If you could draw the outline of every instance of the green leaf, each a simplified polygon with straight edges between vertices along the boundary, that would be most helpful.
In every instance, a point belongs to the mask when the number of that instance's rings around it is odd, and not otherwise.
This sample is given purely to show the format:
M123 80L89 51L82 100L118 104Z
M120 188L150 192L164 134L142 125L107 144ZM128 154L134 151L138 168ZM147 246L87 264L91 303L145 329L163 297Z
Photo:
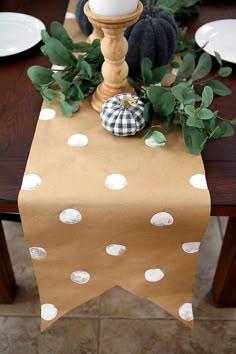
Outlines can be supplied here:
M84 42L77 42L79 43L74 43L73 46L73 51L76 52L86 52L88 53L94 50L92 49L94 48L90 43Z
M181 102L183 105L184 103L184 93L185 89L181 86L179 85L175 85L177 86L173 86L171 89L171 91L177 100Z
M47 98L50 102L53 99L57 97L57 94L55 90L50 88L45 88L42 92L46 99Z
M90 64L89 65L86 61L82 61L80 64L80 68L79 73L80 77L86 79L91 79L92 75L92 72Z
M213 118L213 112L210 110L206 108L200 108L197 112L197 116L199 119L206 120Z
M151 121L151 117L149 113L150 107L150 102L147 102L146 104L145 102L143 115L146 123L150 123Z
M71 82L61 79L61 73L60 73L57 72L52 75L54 79L58 85L62 92L62 93L66 94L66 93L69 88L71 84Z
M71 118L72 116L72 109L71 105L67 102L66 103L65 97L66 96L60 93L59 107L63 115L67 118Z
M206 141L207 136L204 130L194 127L190 127L186 124L185 123L182 127L182 129L184 137L184 141L187 148L190 153L196 155L200 154L204 146L204 144Z
M73 113L78 112L80 108L79 104L71 100L68 100L67 98L66 103L68 103L70 105L72 112Z
M62 24L56 21L53 21L51 24L50 28L52 37L53 37L59 40L67 49L72 50L73 50L73 42L72 40L65 29L62 25Z
M231 119L230 123L233 125L235 125L236 123L236 117L232 118L234 119Z
M54 38L49 38L46 43L45 46L45 51L47 54L49 58L51 63L53 64L65 66L74 66L76 63L76 59L70 51L58 40Z
M41 52L45 55L47 55L45 47L45 45L42 45L40 48Z
M67 93L68 97L69 97L73 100L81 100L85 98L85 94L88 89L84 87L86 86L84 85L83 90L82 92L81 85L77 80L74 80L69 89ZM90 85L91 87L91 84Z
M153 107L158 116L167 116L171 114L174 110L175 104L175 99L172 93L170 92L165 92L167 93L163 93L153 105Z
M176 2L176 0L159 0L158 2L158 6L164 6L168 8L171 8Z
M177 76L176 77L176 81L186 78L191 77L192 74L194 70L195 66L195 60L194 56L190 53L189 53L185 55L182 62L181 63L179 67Z
M187 86L184 89L183 93L184 99L184 104L187 105L193 105L195 104L195 100L194 93L193 89Z
M214 56L215 54L216 59L220 65L221 66L222 66L222 62L220 54L218 52L214 51Z
M209 138L214 138L212 139L217 138L220 136L221 132L221 130L219 126L216 126L214 130L210 133Z
M192 74L192 80L195 81L200 79L205 76L211 71L212 65L212 61L211 56L207 53L202 53L199 59L196 67Z
M161 144L166 142L167 140L163 133L160 132L155 130L156 131L153 131L151 136L153 137L156 143Z
M225 130L223 135L221 136L225 137L229 137L234 135L234 130L232 126L227 122L224 123L226 123L225 126Z
M144 82L145 83L152 82L152 61L148 58L144 58L141 63L141 68L142 78Z
M156 101L158 101L159 97L164 93L168 92L169 91L165 88L161 86L154 86L154 85L150 87L147 92L148 97L153 105Z
M213 97L214 97L212 88L208 86L205 86L202 93L202 102L200 107L202 108L206 108L207 107L212 103Z
M184 115L182 114L180 114L179 117L180 126L183 127L186 123L186 119Z
M168 132L172 130L173 129L175 116L174 114L170 114L172 115L168 115L167 118L167 124L166 129Z
M101 39L94 39L92 43L91 44L92 47L95 48L99 47L100 48L101 41L99 40Z
M50 36L46 30L44 29L42 29L41 32L41 37L43 42L46 43L46 42L50 37Z
M187 125L190 126L198 128L202 128L201 129L205 127L203 121L198 118L199 117L193 116L189 116L186 122Z
M154 131L150 130L148 131L147 131L143 137L144 141L145 140L151 137L153 133L153 132Z
M231 75L232 71L232 68L230 67L221 67L218 71L219 76L224 77L229 77L227 76Z
M225 121L218 118L215 120L216 126L216 127L220 128L218 129L217 130L213 137L214 139L222 137L228 137L233 135L234 134L234 130L231 124Z
M192 105L186 105L184 108L184 110L189 116L194 117L195 115L195 107Z
M194 101L197 102L201 102L202 100L201 96L200 96L194 92L193 95Z
M211 81L206 81L204 84L204 86L210 86L212 88L213 92L214 93L220 96L226 96L230 94L231 94L231 90L227 87L221 82L217 80L209 80Z
M52 74L53 76L53 71L49 69L39 66L31 66L27 71L28 76L32 82L38 85L46 85L53 81Z
M190 117L194 117L195 115L195 107L192 105L186 105L184 108L185 113L187 113Z
M173 61L171 61L170 64L171 68L179 68L179 64L180 66L179 62Z
M152 70L152 78L153 82L161 82L161 81L164 77L166 73L167 67L166 65L159 67Z

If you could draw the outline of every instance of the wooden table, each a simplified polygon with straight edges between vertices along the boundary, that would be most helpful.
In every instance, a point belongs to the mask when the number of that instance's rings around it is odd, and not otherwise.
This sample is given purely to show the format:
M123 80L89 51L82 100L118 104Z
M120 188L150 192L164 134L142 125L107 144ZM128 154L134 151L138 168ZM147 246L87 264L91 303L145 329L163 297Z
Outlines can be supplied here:
M27 69L33 65L41 65L47 67L51 65L46 57L41 54L39 45L25 52L17 55L0 59L0 190L0 213L18 212L17 198L35 129L42 102L40 95L35 90L26 73ZM236 306L236 283L235 279L236 267L236 135L230 138L224 138L209 142L202 154L205 166L208 184L212 201L211 215L224 216L229 216L229 223L226 231L213 285L212 292L216 306ZM2 0L0 4L0 11L12 11L30 14L42 20L48 29L50 24L53 20L63 22L68 0L58 0L57 3L44 0L39 1L11 0ZM236 4L231 1L222 2L210 1L204 1L199 15L185 21L183 25L188 25L188 36L193 37L195 30L204 23L217 19L228 18L236 18ZM14 299L16 284L2 227L0 222L0 303L11 303ZM214 102L215 108L220 110L225 118L236 116L236 66L232 65L233 73L230 77L225 79L225 83L230 87L233 93L229 97L217 98Z

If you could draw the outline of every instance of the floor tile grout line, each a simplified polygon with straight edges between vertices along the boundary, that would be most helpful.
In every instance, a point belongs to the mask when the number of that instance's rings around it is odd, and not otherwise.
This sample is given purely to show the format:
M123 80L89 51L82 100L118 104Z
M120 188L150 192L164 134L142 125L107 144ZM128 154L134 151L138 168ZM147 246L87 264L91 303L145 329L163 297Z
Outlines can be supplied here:
M223 235L222 226L220 220L220 219L217 215L217 222L218 226L221 239L223 240L223 236L225 235Z
M98 321L97 324L98 328L97 326L97 354L100 354L100 343L101 327L101 321L100 316L97 321Z
M92 317L88 317L84 316L86 317L63 317L59 320L65 320L72 319L70 320L92 319L96 320L96 318L99 322L102 320L125 320L130 321L128 320L143 321L147 320L158 321L172 321L181 322L181 321L175 318L166 318L146 317L141 318L129 317L112 317L108 316ZM214 318L196 317L195 316L195 321L211 321L236 322L236 319L227 319L218 317ZM28 318L33 319L31 318L40 319L40 316L36 316L32 315L33 316L12 315L8 315L6 316L0 316L0 319L4 317L15 318L20 318L24 319ZM100 326L99 329L100 331Z
M100 340L101 324L101 308L102 300L102 296L99 297L98 310L98 331L97 346L97 354L100 354Z

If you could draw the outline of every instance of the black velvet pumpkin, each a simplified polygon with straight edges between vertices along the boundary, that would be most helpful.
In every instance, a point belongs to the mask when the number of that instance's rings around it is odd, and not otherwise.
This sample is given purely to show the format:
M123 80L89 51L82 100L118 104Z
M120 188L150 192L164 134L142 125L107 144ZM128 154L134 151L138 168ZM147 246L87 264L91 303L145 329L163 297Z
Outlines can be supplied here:
M92 25L91 24L88 20L88 19L83 10L84 6L88 0L79 0L76 6L75 14L76 20L79 26L82 33L88 36L89 35L92 33L93 29Z
M152 61L154 67L158 67L167 64L174 53L175 53L178 41L178 28L175 20L173 16L167 12L155 6L144 6L143 11L138 21L133 25L127 28L125 32L125 36L129 45L128 54L127 52L126 60L129 66L130 75L140 73L140 65L143 58L148 56Z

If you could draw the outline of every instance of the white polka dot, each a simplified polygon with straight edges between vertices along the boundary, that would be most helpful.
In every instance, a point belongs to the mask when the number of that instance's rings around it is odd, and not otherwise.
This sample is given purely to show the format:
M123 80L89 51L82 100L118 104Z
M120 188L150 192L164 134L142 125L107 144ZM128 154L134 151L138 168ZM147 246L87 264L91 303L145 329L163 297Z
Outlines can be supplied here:
M200 189L208 189L205 175L203 174L196 174L190 177L192 178L189 179L189 183L194 187Z
M41 179L38 175L34 174L28 174L23 177L21 189L26 190L32 190L38 187L41 183Z
M57 316L58 310L53 304L50 304L46 303L41 305L41 318L44 320L48 321L52 320Z
M189 253L195 253L199 251L200 243L201 242L187 242L189 243L184 243L182 246L182 250L183 248L184 252Z
M65 18L68 19L75 19L75 13L71 12L66 12Z
M64 70L65 66L61 66L59 65L53 64L51 68L51 69L55 72L59 71Z
M78 223L82 220L82 216L79 211L78 211L75 209L66 209L62 211L59 216L61 222L65 223L66 224L74 224Z
M144 276L147 281L152 282L156 282L161 280L164 276L164 274L161 269L155 268L151 269L146 270Z
M119 174L112 174L108 176L105 181L105 186L110 189L115 190L119 190L125 188L127 184L128 183L126 179L123 175Z
M46 109L42 109L40 113L39 118L41 120L50 120L54 118L56 114L56 111L54 109L44 108Z
M179 69L177 68L172 68L171 73L172 75L177 76L178 72Z
M88 144L88 139L86 135L80 134L75 134L71 136L68 140L68 144L71 146L80 147L84 146Z
M174 220L172 216L168 213L166 212L160 212L153 215L150 221L152 225L157 226L167 226L172 224Z
M164 143L160 143L160 144L156 142L153 136L150 137L146 139L145 140L145 144L150 147L159 147L157 146L161 147L165 146L165 141Z
M32 259L36 259L39 260L45 258L47 256L47 252L44 248L38 247L30 247L29 249L30 255Z
M180 306L179 311L179 315L183 320L187 321L191 321L193 320L193 316L192 303L184 303L184 304Z
M119 244L111 244L106 247L106 252L110 255L115 256L119 256L126 252L126 246Z
M76 283L80 284L84 284L88 282L90 279L90 274L88 272L84 271L75 271L71 273L71 280Z

